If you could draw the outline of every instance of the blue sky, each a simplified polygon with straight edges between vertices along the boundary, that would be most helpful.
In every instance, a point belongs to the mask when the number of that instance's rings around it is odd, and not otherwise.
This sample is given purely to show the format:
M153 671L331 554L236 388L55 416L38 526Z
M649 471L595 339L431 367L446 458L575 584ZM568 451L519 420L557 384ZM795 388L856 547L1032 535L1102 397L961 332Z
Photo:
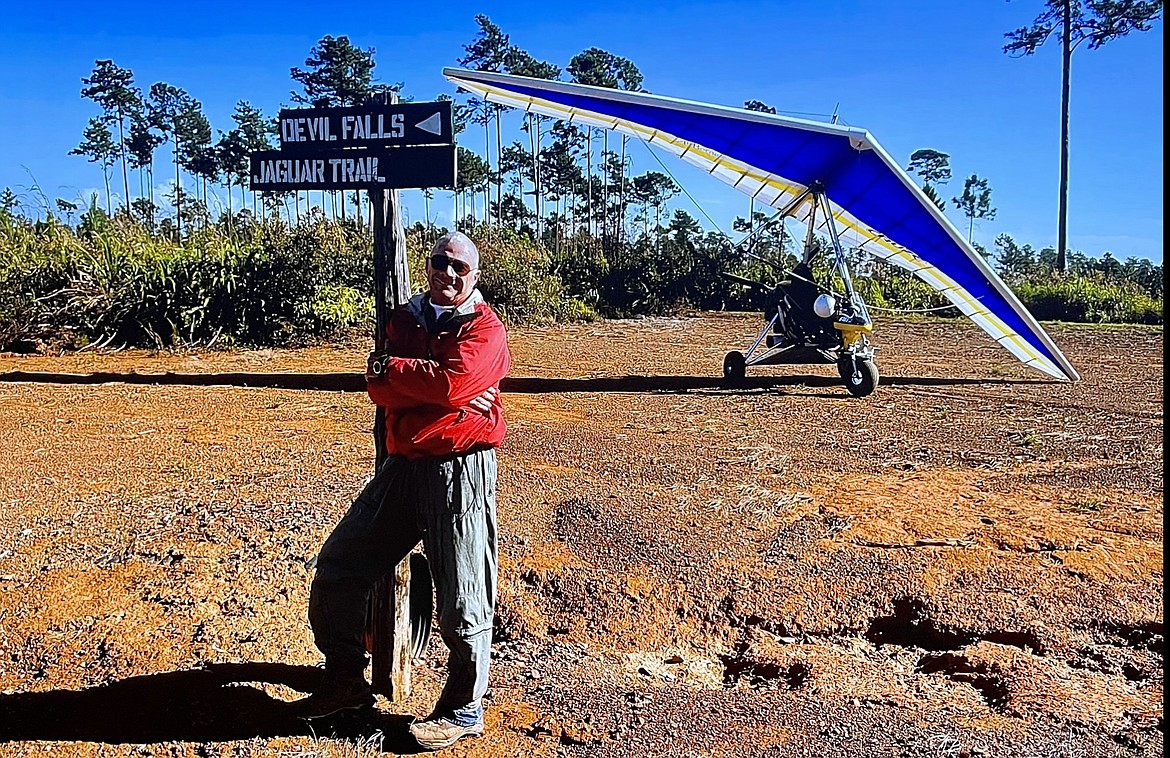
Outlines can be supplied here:
M487 14L520 48L564 68L574 54L593 46L633 60L645 76L644 88L657 94L734 106L756 98L787 114L826 116L836 110L842 123L867 129L902 166L919 147L950 153L954 178L940 190L946 198L961 194L964 178L974 172L989 182L997 218L977 224L974 238L988 247L1001 232L1037 248L1056 245L1059 157L1060 54L1055 40L1027 59L1003 55L1004 33L1031 22L1042 6L1041 0L946 2L920 0L724 2L677 2L560 4L464 3L224 3L82 3L66 1L53 4L13 3L0 27L0 187L13 187L30 212L40 205L34 184L51 203L58 197L75 200L104 185L99 167L67 152L77 145L88 118L99 113L96 105L80 97L81 81L103 57L133 71L140 88L161 80L182 88L201 101L214 128L227 131L235 102L246 99L272 116L291 99L290 67L300 66L322 35L348 35L355 45L375 49L377 79L404 83L404 93L419 101L454 92L440 70L456 63L476 34L475 14ZM1152 31L1115 40L1099 50L1080 49L1073 56L1069 246L1097 258L1109 250L1118 258L1145 257L1161 263L1163 240L1163 32L1160 20ZM701 207L682 197L677 203L702 221L730 232L733 217L747 213L748 199L671 156L660 158ZM635 172L663 169L643 146L634 145ZM404 192L413 219L422 217L420 193ZM951 208L947 215L965 232L967 220ZM451 204L436 200L431 211L449 213ZM483 140L469 137L466 146L479 150ZM155 161L170 160L164 147Z

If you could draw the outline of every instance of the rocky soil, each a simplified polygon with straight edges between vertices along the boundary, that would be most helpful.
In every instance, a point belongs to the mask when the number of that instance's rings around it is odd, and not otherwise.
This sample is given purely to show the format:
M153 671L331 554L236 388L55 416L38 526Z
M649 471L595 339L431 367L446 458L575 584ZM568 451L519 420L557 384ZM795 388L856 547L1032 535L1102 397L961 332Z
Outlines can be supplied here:
M966 322L886 322L877 333L882 384L870 398L849 398L830 365L751 369L743 387L725 387L718 377L724 351L749 345L759 318L748 313L512 330L513 375L504 389L511 432L500 454L501 587L486 735L447 751L460 756L1156 756L1163 754L1163 331L1158 329L1051 326L1051 334L1085 378L1074 385L1031 372ZM365 344L289 351L0 356L0 756L367 756L416 752L404 729L411 716L426 714L439 690L445 653L437 634L413 668L413 693L398 703L381 698L375 711L310 725L290 717L286 703L314 686L319 658L304 620L312 557L372 468L371 407L360 387Z

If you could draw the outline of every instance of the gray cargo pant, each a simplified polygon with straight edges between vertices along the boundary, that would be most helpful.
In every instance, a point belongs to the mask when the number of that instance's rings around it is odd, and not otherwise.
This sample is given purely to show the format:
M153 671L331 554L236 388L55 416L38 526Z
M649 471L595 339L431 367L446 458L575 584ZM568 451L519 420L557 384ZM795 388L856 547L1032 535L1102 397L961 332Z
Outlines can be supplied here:
M331 670L364 672L367 660L362 637L370 593L376 581L390 572L422 539L436 588L438 620L442 638L449 650L447 681L434 712L467 723L482 718L481 700L487 689L498 567L496 520L496 450L484 449L446 458L411 461L399 456L388 457L361 492L320 549L309 602L309 619L316 643Z

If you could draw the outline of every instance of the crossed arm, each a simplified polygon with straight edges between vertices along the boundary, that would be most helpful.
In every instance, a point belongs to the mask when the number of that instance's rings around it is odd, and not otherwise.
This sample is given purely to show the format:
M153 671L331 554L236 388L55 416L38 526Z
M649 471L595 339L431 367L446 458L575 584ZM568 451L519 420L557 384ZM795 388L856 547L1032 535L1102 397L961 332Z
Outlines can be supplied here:
M384 375L378 375L367 369L367 390L375 403L390 408L406 408L422 404L444 406L456 410L471 410L489 414L498 402L498 384L511 367L504 330L500 325L472 335L460 344L456 352L438 360L415 358L387 358Z

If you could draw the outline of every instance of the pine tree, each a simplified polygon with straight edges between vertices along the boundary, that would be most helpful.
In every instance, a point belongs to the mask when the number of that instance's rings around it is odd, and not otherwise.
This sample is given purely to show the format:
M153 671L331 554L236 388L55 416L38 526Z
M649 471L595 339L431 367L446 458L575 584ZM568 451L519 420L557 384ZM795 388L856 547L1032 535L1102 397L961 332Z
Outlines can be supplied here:
M936 185L945 184L951 179L952 175L949 163L949 155L932 149L920 149L911 154L907 170L918 175L923 183L923 192L940 210L945 210L945 202L939 194Z
M81 79L85 87L80 91L83 96L92 100L102 107L108 120L117 123L119 137L117 145L121 159L124 183L124 207L129 210L131 198L128 185L126 123L141 107L141 94L133 85L133 76L130 70L120 68L110 60L97 60L91 77Z
M643 76L636 66L629 60L593 46L572 58L566 70L575 82L587 85L612 88L618 88L630 91L642 91ZM590 191L592 187L592 161L591 157L592 127L587 130L588 136L587 180ZM602 162L608 152L608 129L603 133ZM607 228L605 217L606 206L603 201L603 238ZM591 191L589 205L589 218L593 218ZM608 197L608 184L603 184L603 195ZM608 178L603 171L603 180Z
M173 199L176 217L176 230L181 238L182 233L183 201L183 192L180 169L184 149L182 140L185 129L183 123L185 116L197 103L183 90L159 81L150 87L147 103L147 117L150 124L168 136L172 143L172 151L175 169L175 185Z
M354 46L347 36L335 37L326 35L311 50L305 62L307 69L291 68L291 78L302 85L303 93L291 92L294 102L318 107L363 105L371 94L380 91L399 91L402 85L375 85L373 80L374 48L362 49Z
M1021 27L1004 35L1010 41L1004 47L1004 53L1019 57L1032 55L1055 34L1062 45L1061 145L1057 253L1057 269L1066 271L1068 196L1069 134L1069 116L1071 61L1073 51L1086 41L1090 50L1099 48L1108 42L1136 31L1149 31L1162 12L1162 0L1049 0L1030 26Z
M119 152L105 118L90 118L81 143L78 147L70 151L69 155L81 155L87 157L90 162L98 162L102 166L107 198L107 215L112 215L112 207L110 185L110 168L116 160Z
M952 202L969 220L969 231L968 242L972 242L973 234L973 225L977 219L994 219L997 210L991 206L991 191L987 180L973 174L966 179L962 196L952 198Z
M272 148L270 137L278 134L274 119L266 119L260 110L246 101L238 101L232 117L244 148L246 155ZM245 165L243 179L247 180L247 169ZM255 197L253 193L253 213L256 209ZM245 185L241 180L241 194ZM243 203L243 193L241 197Z

